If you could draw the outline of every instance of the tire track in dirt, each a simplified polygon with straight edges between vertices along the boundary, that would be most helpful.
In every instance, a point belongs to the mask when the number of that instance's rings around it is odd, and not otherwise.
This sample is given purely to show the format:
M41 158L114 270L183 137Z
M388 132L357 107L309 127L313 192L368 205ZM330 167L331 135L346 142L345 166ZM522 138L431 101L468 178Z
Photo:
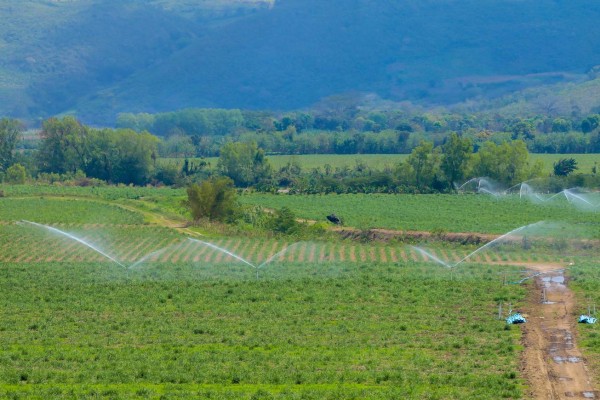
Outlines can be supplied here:
M566 278L563 270L556 271L556 264L528 266L532 271L546 273L536 277L530 293L525 311L527 322L523 327L523 339L524 351L522 361L522 368L531 390L530 397L536 399L547 399L600 398L600 393L594 389L593 381L581 352L577 346L576 329L577 319L574 293L568 288Z

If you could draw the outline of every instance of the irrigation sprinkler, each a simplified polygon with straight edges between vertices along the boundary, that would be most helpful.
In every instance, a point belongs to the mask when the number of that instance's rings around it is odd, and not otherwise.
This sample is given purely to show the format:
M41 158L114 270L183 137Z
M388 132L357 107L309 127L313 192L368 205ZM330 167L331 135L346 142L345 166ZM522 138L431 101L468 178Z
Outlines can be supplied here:
M78 237L74 235L56 228L46 225L38 223L25 220L20 221L21 224L25 223L39 228L43 228L48 230L51 232L64 236L81 244L91 249L106 258L114 262L120 266L126 269L128 268L123 264L113 257L109 255L91 243Z
M192 241L192 242L207 246L217 251L221 252L230 256L235 259L244 263L255 270L256 274L256 279L259 280L259 275L260 269L262 269L268 264L272 262L278 257L282 255L287 251L301 243L302 242L297 242L285 247L285 248L276 253L260 264L256 265L236 254L224 248L222 248L212 243L188 237L188 240Z
M546 288L543 288L542 291L542 302L543 304L547 303L547 301Z

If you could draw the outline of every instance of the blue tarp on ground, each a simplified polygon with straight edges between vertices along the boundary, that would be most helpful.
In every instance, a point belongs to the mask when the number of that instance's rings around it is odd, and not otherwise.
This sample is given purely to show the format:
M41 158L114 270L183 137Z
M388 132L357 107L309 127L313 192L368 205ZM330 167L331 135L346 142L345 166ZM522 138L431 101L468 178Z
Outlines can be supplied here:
M592 324L596 323L597 319L597 318L587 315L581 315L579 318L578 322L581 323Z
M510 314L506 319L506 323L509 324L514 324L525 323L526 321L526 319L519 313L512 313L514 314Z

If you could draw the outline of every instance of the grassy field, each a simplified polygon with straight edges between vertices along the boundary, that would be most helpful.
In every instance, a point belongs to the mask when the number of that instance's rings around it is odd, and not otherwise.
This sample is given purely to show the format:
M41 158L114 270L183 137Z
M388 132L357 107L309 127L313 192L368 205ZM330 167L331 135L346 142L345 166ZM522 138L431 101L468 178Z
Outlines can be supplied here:
M577 311L577 315L572 316L575 318L582 314L588 314L588 305L594 313L597 306L600 306L600 271L596 260L593 259L575 263L577 267L570 270L570 281L569 286L575 290L577 297L579 306ZM596 325L578 324L579 339L579 343L586 356L586 361L591 368L597 378L600 373L600 336Z
M334 168L340 168L346 166L352 168L358 162L364 163L374 169L382 169L388 166L393 166L409 157L405 154L362 154L358 155L272 155L267 158L276 169L284 166L289 162L295 162L299 164L304 171L309 171L315 168L323 168L325 164L329 164ZM544 166L544 172L550 175L553 171L553 164L562 158L573 158L577 160L579 168L577 172L590 174L595 162L600 164L600 154L531 154L532 160L541 160ZM159 162L168 163L174 163L182 164L184 159L175 159L163 158ZM213 157L202 159L210 164L212 167L216 167L219 158Z
M592 173L592 169L595 163L600 164L600 154L531 154L532 160L541 160L544 166L544 171L550 174L553 172L553 164L563 158L574 158L578 164L578 168L577 172L588 174Z
M23 199L9 197L0 199L0 365L0 398L192 398L247 399L364 399L521 398L525 387L519 372L520 330L495 319L498 301L518 306L526 294L523 286L502 284L502 274L519 275L519 267L490 267L475 263L464 265L452 273L403 245L347 242L304 242L296 244L290 239L212 238L211 242L244 258L255 266L275 256L255 277L256 269L217 249L189 240L175 230L141 223L143 219L133 211L106 204L101 196L95 201L34 197ZM119 265L84 245L40 227L15 224L22 218L43 222L90 242L123 264ZM472 248L440 248L436 255L456 260ZM129 194L106 191L103 195L135 203ZM144 263L131 265L150 254ZM169 245L165 252L152 253Z

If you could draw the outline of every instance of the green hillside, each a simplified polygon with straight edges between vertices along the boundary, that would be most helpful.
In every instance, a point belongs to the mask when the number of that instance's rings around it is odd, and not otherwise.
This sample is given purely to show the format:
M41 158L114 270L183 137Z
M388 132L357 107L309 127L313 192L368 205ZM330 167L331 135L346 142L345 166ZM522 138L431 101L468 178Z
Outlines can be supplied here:
M600 34L600 5L590 0L571 2L546 0L510 2L490 0L447 2L442 0L387 2L364 0L229 0L75 1L5 0L0 6L3 23L0 29L0 114L35 120L59 113L75 113L91 124L111 124L118 112L154 112L193 107L293 109L307 107L331 95L372 93L384 99L431 105L473 101L481 107L487 100L531 87L584 80L588 71L600 62L600 50L593 39ZM582 98L580 108L596 107L594 91ZM505 99L503 104L515 104L515 99Z

